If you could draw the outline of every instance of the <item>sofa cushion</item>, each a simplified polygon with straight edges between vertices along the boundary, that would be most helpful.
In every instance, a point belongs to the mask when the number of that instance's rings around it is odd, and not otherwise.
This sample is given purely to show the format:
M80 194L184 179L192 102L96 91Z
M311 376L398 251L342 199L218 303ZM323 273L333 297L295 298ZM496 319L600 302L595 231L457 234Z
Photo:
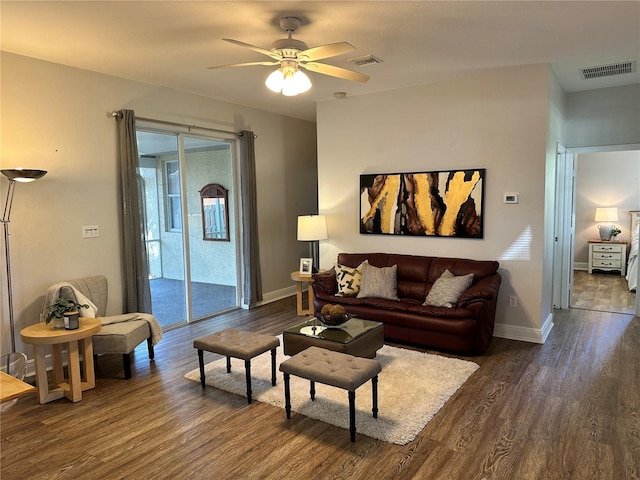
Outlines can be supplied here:
M374 297L392 300L398 300L397 291L397 265L380 268L372 266L365 260L362 264L362 278L360 291L357 295L358 298Z
M453 308L457 303L459 298L471 285L473 281L473 273L459 276L455 276L447 269L442 274L434 283L429 292L425 300L424 305L439 307Z
M360 265L355 268L336 263L334 266L336 276L337 288L336 296L356 296L360 291L362 275L362 266Z

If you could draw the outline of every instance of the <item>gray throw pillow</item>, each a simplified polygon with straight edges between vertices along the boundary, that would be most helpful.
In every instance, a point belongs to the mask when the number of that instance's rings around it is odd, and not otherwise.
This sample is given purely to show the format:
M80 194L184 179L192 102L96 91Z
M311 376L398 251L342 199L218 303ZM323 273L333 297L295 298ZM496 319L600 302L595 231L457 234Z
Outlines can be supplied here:
M453 308L462 294L470 287L473 281L473 273L460 276L455 276L447 269L434 283L423 304L424 306L431 306Z
M390 267L384 267L380 268L371 266L366 259L361 265L362 269L362 278L359 292L356 297L361 298L373 297L394 300L398 300L397 291L397 264Z

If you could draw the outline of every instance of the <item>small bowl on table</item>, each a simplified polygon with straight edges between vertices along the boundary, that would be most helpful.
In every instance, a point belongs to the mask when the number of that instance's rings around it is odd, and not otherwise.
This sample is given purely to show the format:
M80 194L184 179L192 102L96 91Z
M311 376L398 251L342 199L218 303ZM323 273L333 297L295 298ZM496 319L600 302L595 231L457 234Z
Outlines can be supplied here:
M341 316L322 315L321 313L317 313L315 316L322 324L328 327L337 327L345 323L354 316L348 313Z

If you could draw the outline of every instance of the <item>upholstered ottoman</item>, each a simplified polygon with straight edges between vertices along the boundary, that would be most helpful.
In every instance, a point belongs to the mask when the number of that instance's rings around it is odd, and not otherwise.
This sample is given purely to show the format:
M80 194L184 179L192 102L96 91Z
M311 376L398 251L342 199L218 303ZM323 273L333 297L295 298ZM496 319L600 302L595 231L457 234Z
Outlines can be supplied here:
M372 406L373 417L377 418L378 408L377 389L378 375L381 371L381 365L377 360L361 358L312 346L280 364L280 370L284 375L285 399L285 406L287 418L291 418L290 383L290 374L310 381L310 392L311 400L315 400L315 382L337 387L348 391L350 427L350 441L355 442L356 427L355 422L355 390L369 380L372 380Z
M205 377L203 351L207 351L226 356L227 360L227 372L231 372L231 357L244 360L245 366L247 393L248 404L252 404L251 375L251 359L270 350L272 367L272 385L276 386L276 349L281 344L278 337L231 329L226 329L194 340L194 346L198 351L200 373L202 389L205 389Z

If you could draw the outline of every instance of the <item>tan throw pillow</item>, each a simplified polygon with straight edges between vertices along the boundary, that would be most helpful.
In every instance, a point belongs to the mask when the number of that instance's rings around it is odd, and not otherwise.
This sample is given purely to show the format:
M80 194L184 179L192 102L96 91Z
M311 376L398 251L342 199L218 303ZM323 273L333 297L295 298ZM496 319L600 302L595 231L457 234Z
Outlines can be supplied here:
M371 266L366 259L361 265L362 269L362 278L360 290L356 298L362 298L373 297L394 300L398 300L397 291L397 264L390 267L384 267L380 268Z
M338 289L336 296L356 296L360 291L362 275L362 264L355 268L335 263L334 268L336 276L336 280Z
M473 281L473 273L460 276L455 276L447 269L434 283L423 304L424 306L431 306L453 308L462 294L470 287Z

